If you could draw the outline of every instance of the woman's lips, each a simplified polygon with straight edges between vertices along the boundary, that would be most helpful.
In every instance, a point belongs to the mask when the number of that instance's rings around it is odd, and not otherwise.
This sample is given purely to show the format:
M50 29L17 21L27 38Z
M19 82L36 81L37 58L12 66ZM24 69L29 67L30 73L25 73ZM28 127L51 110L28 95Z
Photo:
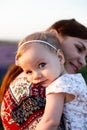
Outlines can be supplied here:
M78 72L79 68L74 64L71 62L70 63L70 64L74 72L74 73Z

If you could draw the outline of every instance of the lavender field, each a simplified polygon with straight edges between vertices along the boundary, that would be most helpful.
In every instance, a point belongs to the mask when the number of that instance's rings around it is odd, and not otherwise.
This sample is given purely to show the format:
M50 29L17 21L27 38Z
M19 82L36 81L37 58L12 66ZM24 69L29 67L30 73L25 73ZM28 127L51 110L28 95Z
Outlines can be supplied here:
M15 41L16 42L8 41L0 41L0 85L1 83L1 82L3 78L3 77L5 74L9 66L15 62L15 55L17 48L17 42Z
M17 43L15 40L14 42L10 41L0 41L0 86L1 84L1 83L5 74L7 71L10 65L14 63L15 59L14 56L15 58L15 53L17 49ZM0 130L3 130L3 125L2 127L1 118L0 120Z

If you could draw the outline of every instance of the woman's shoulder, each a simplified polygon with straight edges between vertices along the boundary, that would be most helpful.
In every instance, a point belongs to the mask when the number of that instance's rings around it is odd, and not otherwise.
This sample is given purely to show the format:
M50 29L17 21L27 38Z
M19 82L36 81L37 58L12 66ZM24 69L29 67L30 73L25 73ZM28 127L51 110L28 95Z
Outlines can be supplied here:
M25 83L30 84L30 83L25 73L23 72L17 76L14 80L15 81L12 81L10 86L13 86L25 84Z
M31 84L28 80L26 76L23 75L25 74L23 74L19 75L13 82L12 81L9 88L10 90L11 95L14 97L15 101L19 103L20 102L29 95L29 88Z
M18 79L16 78L21 78L26 77L27 79L27 77L26 73L22 72L15 78Z

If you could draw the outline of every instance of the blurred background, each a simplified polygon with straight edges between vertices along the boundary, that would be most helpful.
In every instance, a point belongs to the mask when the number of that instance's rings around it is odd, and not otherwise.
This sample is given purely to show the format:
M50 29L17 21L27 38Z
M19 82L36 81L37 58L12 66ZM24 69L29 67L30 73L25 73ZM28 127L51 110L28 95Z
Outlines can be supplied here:
M38 31L45 29L50 25L56 21L61 19L65 19L74 18L85 25L87 25L87 14L86 16L87 10L87 0L50 0L0 0L0 39L7 40L19 40L28 34L33 32Z
M40 0L0 0L0 85L2 81L5 74L9 68L9 66L13 64L14 62L15 53L16 51L18 42L22 39L29 34L37 31L41 31L46 29L47 28L57 20L74 18L86 26L87 26L87 14L86 16L87 10L87 0L42 0L44 1ZM81 71L87 83L87 69L86 67L81 70ZM0 130L4 129L1 126Z

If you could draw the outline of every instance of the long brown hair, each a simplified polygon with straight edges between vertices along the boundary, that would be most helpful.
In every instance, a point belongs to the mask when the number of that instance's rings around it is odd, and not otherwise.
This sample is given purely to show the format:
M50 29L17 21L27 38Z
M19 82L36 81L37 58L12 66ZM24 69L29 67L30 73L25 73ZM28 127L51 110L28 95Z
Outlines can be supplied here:
M16 66L15 64L11 66L8 70L6 74L7 75L5 75L0 88L0 103L1 103L4 95L7 89L8 89L11 82L23 71L19 66Z
M54 29L63 36L68 36L75 37L83 39L87 39L87 27L86 27L74 19L64 19L66 20L61 20L57 21L48 28L47 31L51 31L49 30Z

